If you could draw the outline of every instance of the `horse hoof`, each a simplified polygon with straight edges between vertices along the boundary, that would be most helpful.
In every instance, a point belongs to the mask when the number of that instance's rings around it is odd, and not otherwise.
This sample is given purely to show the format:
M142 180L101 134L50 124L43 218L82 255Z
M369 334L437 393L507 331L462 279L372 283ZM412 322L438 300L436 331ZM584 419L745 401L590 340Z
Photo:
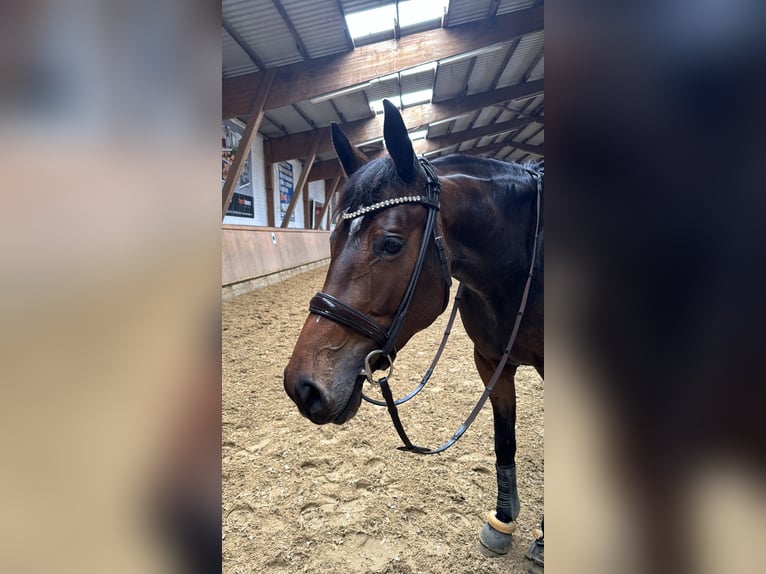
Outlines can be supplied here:
M496 555L503 555L507 553L511 543L512 537L512 533L515 528L515 524L511 523L507 524L503 523L497 524L506 532L502 532L493 527L491 520L484 524L479 538L481 545ZM495 524L498 520L493 516Z
M532 543L527 551L526 550L525 557L534 562L536 566L544 567L544 539L542 536L533 541Z

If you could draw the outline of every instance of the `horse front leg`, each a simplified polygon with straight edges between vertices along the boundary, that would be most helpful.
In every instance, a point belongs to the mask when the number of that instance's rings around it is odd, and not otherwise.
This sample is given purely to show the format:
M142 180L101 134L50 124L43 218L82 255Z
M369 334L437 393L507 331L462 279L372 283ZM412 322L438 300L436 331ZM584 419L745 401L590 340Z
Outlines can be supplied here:
M516 409L516 402L514 378L517 365L508 365L501 374L490 396L493 411L497 485L497 498L495 511L488 514L486 522L480 534L480 541L483 546L497 554L506 554L510 545L512 536L516 528L515 522L520 510L520 504L517 487L515 459L516 447L515 431ZM475 361L480 374L486 386L494 372L494 365L475 350Z

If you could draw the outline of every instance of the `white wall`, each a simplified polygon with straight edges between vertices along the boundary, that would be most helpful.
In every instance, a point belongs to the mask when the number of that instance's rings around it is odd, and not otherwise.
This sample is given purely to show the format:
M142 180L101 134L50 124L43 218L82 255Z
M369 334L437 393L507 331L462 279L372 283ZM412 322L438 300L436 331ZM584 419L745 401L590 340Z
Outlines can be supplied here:
M254 207L254 218L227 216L223 219L224 224L260 226L267 226L268 222L266 197L263 137L257 134L251 150L252 181L251 185ZM275 226L279 227L281 223L279 197L279 190L277 168L276 163L273 167L274 197L274 216ZM302 198L297 201L294 211L295 221L290 223L287 227L294 228L304 228L304 210ZM309 190L310 198L322 201L324 197L325 181L309 182ZM295 160L289 160L293 167L293 182L297 184L302 168L302 162ZM233 131L241 135L245 127L239 122L227 120L226 124Z
M274 205L275 214L274 219L276 228L281 226L281 219L279 197L279 183L278 164L273 165L274 175L274 192L275 196ZM290 222L287 227L290 228L304 228L304 215L303 198L301 197L296 202L293 213L295 220ZM293 166L293 185L295 185L300 177L302 170L302 161L294 160L287 161ZM293 194L298 193L295 188Z

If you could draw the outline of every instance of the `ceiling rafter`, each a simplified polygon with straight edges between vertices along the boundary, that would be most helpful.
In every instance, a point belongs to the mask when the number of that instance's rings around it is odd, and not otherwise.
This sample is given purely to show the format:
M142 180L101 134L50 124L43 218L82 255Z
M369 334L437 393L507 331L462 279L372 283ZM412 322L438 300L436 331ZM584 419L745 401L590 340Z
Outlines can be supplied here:
M454 73L437 82L436 73L431 76L432 103L409 106L402 110L403 120L412 133L427 128L426 138L413 141L416 151L434 157L458 152L493 157L535 158L543 156L543 146L528 143L543 140L544 120L543 80L528 81L535 67L540 67L544 53L542 49L524 58L528 63L514 75L521 79L513 86L497 87L505 76L524 37L544 29L542 0L538 0L533 7L497 15L503 0L486 0L486 8L467 22L449 27L451 0L442 17L442 28L407 34L396 40L377 40L355 48L344 15L343 0L336 0L327 7L330 13L320 25L333 45L332 54L311 60L306 41L309 37L299 33L287 11L295 18L297 13L286 0L270 0L286 26L303 61L276 67L272 89L261 111L266 162L306 159L307 181L337 181L339 166L330 139L327 123L337 120L350 139L371 158L386 154L381 137L383 120L369 107L369 98L385 95L394 101L396 92L380 87L374 95L365 88L354 98L326 97L337 92L347 92L380 77L401 73L418 65L439 61L438 69ZM228 77L223 80L223 117L236 117L248 125L248 113L267 67L265 61L276 61L280 54L266 52L268 46L261 47L258 55L242 37L257 38L264 28L233 9L222 26L258 68L258 72ZM467 96L472 75L479 65L478 53L503 48L502 57L484 92ZM233 74L242 62L231 53ZM452 61L468 59L467 65L452 67ZM293 63L299 56L288 47ZM403 85L398 81L398 96L402 91ZM446 100L446 94L460 94ZM520 138L521 130L530 136ZM461 144L472 148L460 150Z
M413 131L425 128L429 124L473 112L482 108L503 101L542 93L544 88L543 80L538 80L463 97L409 107L402 110L402 116L407 126ZM281 161L303 156L309 148L313 136L311 130L265 141L264 145L270 148L273 161ZM352 143L356 144L378 138L381 132L381 123L377 117L347 123L340 126ZM317 153L332 151L331 143L326 139Z
M489 7L487 14L487 18L489 19L495 17L497 13L497 11L501 2L501 0L492 0Z
M248 56L253 63L257 66L259 70L264 71L267 69L266 65L250 46L233 28L226 20L222 18L222 26L235 42Z
M309 60L310 58L308 51L297 30L291 20L280 0L271 0L274 6L290 32L296 44L296 47L304 60Z
M350 51L354 49L354 44L347 26L345 18L345 11L342 4L341 0L335 0L339 13L340 13L343 24L342 24L348 50Z
M312 129L314 129L317 127L315 122L304 112L300 105L296 103L291 106Z
M517 48L521 41L520 37L513 40L508 49L503 60L494 77L489 89L495 89L497 86L504 72L515 52Z
M452 133L448 135L429 138L415 142L417 147L421 150L417 153L423 153L447 148L473 139L497 135L521 129L534 121L528 118L521 118L485 126ZM420 144L423 140L426 144Z
M544 157L544 148L541 146L535 146L511 140L468 149L460 152L467 154L488 154L504 148L504 147L509 146L519 149L540 157ZM437 157L444 154L438 153L433 157Z
M470 149L459 153L474 154L488 154L508 146L525 151L537 157L544 157L544 148L541 146L534 146L527 144L510 141L503 142ZM336 157L328 160L313 163L307 178L309 182L332 178L337 171L339 163ZM432 158L448 154L444 148L425 153ZM380 150L373 154L367 154L373 157L382 154L384 150ZM417 149L422 147L415 142Z
M536 56L535 56L525 72L523 76L523 81L527 81L531 75L534 69L542 59L544 56L544 50L541 48Z
M339 109L336 104L332 99L330 103L336 116L340 119L341 123L346 123L346 120L343 114Z
M372 79L408 68L453 56L496 43L506 42L512 39L542 30L544 26L544 11L541 6L498 16L487 22L470 23L444 29L440 28L405 36L398 41L388 40L360 47L350 52L317 58L307 62L301 62L280 67L266 103L266 110L282 107L346 87L363 83ZM261 72L223 79L223 119L247 113L253 94L261 80Z

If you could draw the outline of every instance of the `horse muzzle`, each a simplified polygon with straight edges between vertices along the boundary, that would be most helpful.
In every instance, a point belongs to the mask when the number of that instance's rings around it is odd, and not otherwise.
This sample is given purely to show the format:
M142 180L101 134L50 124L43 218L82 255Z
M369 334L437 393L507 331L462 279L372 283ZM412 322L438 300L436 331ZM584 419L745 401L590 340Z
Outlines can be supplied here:
M300 413L315 424L321 425L329 423L342 424L346 422L356 414L361 402L361 387L364 379L358 378L347 400L340 403L333 398L328 390L313 380L304 376L299 376L291 385L286 368L284 379L284 387L286 392L296 405Z

